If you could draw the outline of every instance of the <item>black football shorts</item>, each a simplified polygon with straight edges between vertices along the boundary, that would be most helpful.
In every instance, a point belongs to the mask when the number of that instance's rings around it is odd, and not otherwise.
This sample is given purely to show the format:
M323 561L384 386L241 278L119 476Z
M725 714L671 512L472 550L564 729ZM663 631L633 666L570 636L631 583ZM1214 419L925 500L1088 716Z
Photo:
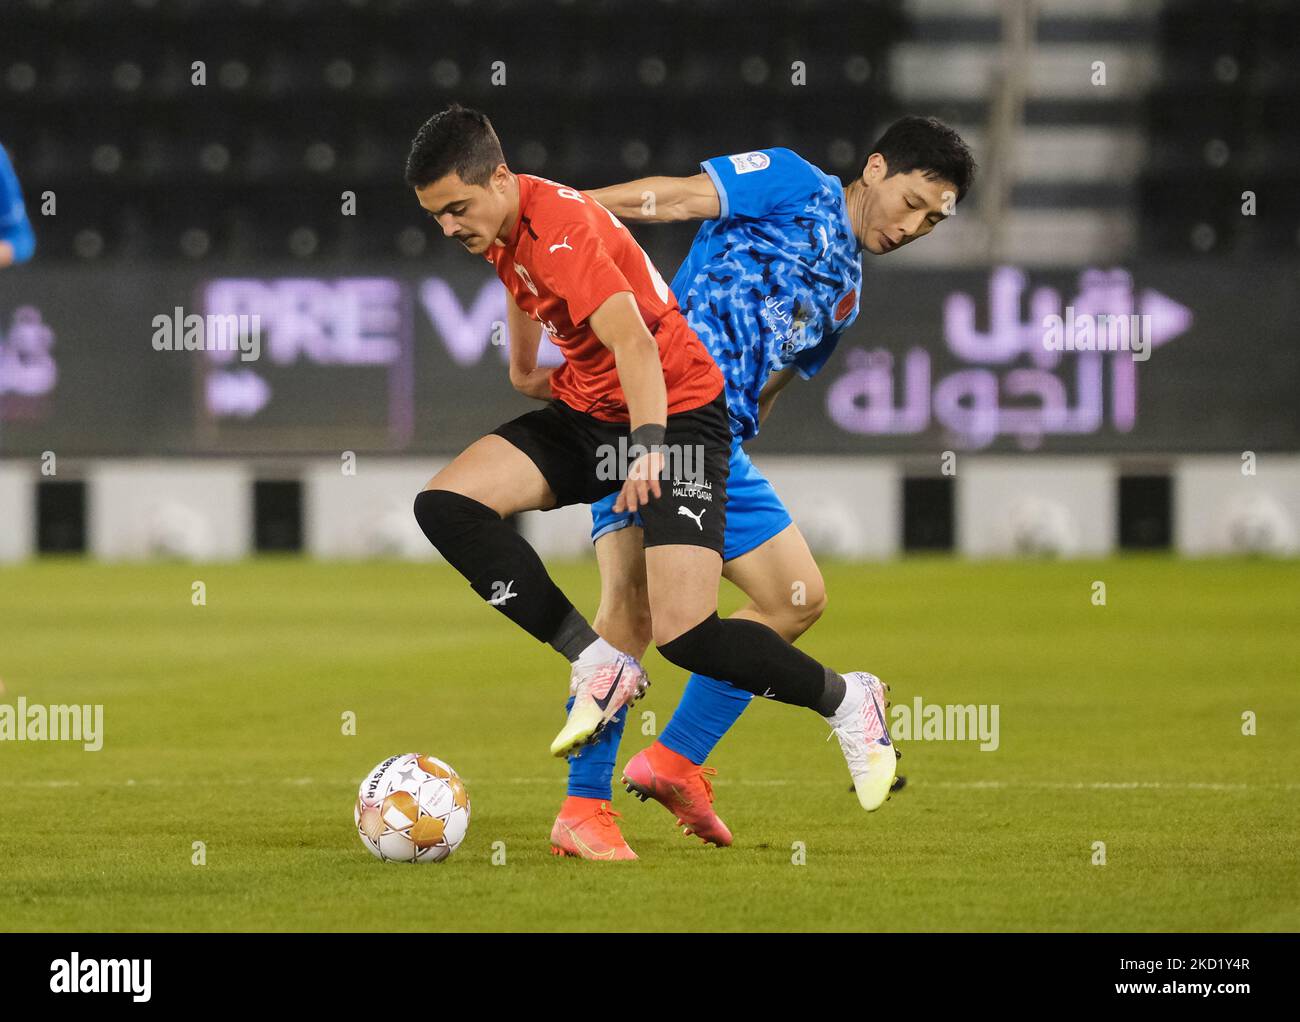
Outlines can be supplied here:
M664 443L665 475L660 481L662 495L639 509L643 525L645 546L681 544L707 547L722 555L731 436L724 392L710 403L691 410L668 416ZM621 488L631 464L628 424L608 422L578 411L555 399L544 407L507 422L493 431L527 455L536 465L556 497L556 507L578 504L593 504Z

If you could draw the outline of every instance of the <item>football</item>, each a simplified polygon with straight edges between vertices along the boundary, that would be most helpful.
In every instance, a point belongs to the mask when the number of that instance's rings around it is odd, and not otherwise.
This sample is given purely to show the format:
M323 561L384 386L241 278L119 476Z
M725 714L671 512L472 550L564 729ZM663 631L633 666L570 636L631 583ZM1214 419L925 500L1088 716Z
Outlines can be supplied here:
M464 782L450 765L434 757L416 753L391 756L378 764L361 783L354 811L355 826L362 842L371 853L384 861L417 863L442 862L454 853L466 835L470 817L470 802Z

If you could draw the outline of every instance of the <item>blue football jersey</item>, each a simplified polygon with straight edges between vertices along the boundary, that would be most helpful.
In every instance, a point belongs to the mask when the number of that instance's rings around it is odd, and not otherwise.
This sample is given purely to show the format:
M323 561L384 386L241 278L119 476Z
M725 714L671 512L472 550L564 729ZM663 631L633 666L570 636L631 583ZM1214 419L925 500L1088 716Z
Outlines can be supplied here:
M23 262L30 258L34 249L34 236L25 208L19 183L6 151L0 146L0 239L13 245L15 262Z
M861 246L852 232L841 183L788 149L775 148L710 159L700 165L713 181L720 199L720 217L703 223L671 286L683 312L724 373L733 433L745 441L758 432L758 396L770 373L793 366L806 379L816 374L827 362L842 332L856 319L860 302Z

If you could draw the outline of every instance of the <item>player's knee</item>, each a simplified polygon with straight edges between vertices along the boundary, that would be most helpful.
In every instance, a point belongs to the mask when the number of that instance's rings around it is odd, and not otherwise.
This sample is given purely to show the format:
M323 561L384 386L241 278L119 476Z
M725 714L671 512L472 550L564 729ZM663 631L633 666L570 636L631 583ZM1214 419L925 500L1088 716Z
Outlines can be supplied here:
M683 619L662 623L657 616L654 622L654 641L663 657L676 666L693 671L699 669L700 664L715 650L718 640L716 630L722 625L716 611L702 620L683 624Z
M828 598L824 585L819 580L815 586L810 585L804 595L802 602L792 602L792 626L795 636L803 634L817 622L826 609Z
M413 511L417 522L432 545L441 551L445 546L461 541L470 530L485 521L496 520L500 517L491 508L461 494L446 490L424 490L415 497Z
M699 635L707 633L713 622L721 621L714 606L704 617L699 607L677 606L668 601L651 607L652 623L652 638L656 646L661 647L674 642L688 633Z
M827 606L827 594L819 577L815 582L806 584L801 582L793 585L788 598L773 605L751 604L752 608L760 614L763 621L768 624L787 641L792 642L815 624Z
M655 619L652 623L652 639L655 645L661 649L666 645L670 643L686 631L678 622L662 622Z

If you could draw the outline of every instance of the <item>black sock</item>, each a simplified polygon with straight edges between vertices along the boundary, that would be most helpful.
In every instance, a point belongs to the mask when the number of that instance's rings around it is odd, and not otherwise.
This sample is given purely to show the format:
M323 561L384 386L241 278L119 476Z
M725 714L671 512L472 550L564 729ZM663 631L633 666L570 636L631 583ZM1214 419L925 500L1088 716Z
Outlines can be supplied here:
M846 693L846 684L843 677L829 668L825 668L825 687L820 701L814 708L824 716L831 716L839 707L843 700Z
M715 613L673 640L658 647L661 654L673 664L708 677L725 679L736 687L786 703L820 710L821 706L833 701L832 711L843 698L844 685L839 676L788 643L767 625L743 619L721 619ZM838 682L839 690L836 696L831 678Z
M447 561L466 578L476 593L537 639L551 644L572 661L596 638L596 634L550 578L535 550L491 508L466 496L449 491L427 490L415 497L414 515L428 539Z
M576 661L584 650L600 638L587 621L576 609L572 609L562 622L556 633L549 641L552 646L572 663Z

